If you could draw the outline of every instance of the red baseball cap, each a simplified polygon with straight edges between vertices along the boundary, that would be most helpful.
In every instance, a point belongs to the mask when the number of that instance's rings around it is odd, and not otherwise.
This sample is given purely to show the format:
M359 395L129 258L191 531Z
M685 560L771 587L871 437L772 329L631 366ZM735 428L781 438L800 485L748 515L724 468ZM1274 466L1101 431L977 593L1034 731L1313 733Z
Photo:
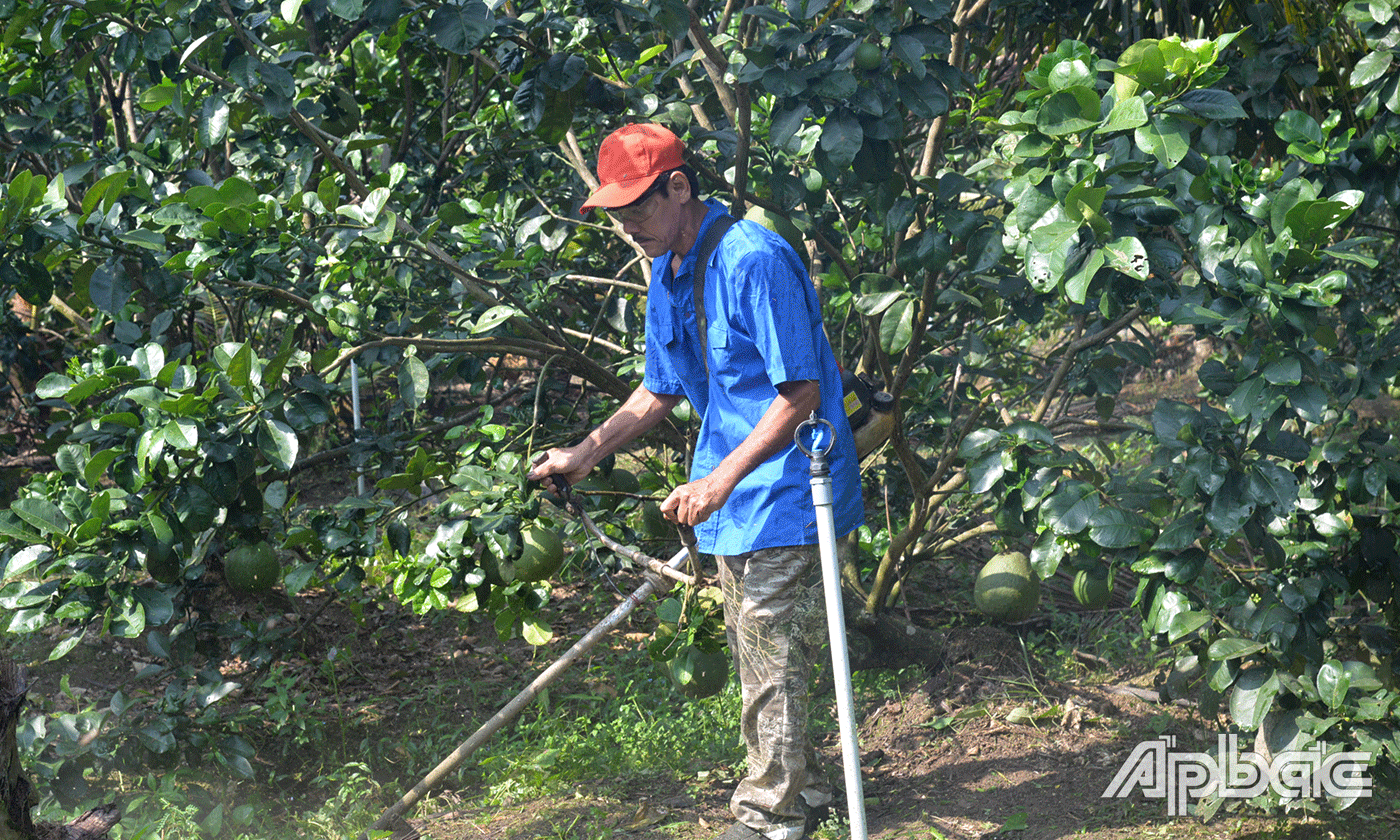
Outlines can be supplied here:
M653 183L660 174L680 167L684 164L682 142L669 130L654 123L628 124L612 133L601 143L597 164L597 173L601 185L591 193L580 209L583 214L596 207L609 208L623 207L638 199Z

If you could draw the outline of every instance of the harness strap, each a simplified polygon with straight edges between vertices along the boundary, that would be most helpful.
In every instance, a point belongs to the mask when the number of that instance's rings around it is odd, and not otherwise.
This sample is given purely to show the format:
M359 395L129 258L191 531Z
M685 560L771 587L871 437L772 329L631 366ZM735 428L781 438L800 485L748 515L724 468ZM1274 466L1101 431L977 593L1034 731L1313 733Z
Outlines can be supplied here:
M739 220L730 214L723 214L712 223L700 245L693 274L694 282L694 299L702 362L708 378L709 371L708 362L707 329L708 321L705 307L704 294L706 268L710 257L727 231Z

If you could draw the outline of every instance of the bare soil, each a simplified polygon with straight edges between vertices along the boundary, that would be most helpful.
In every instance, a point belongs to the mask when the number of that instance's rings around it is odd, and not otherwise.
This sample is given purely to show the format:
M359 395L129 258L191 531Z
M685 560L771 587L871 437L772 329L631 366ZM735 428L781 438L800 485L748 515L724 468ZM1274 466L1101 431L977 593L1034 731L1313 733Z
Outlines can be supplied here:
M909 589L922 595L909 614L946 632L948 644L940 668L902 670L896 685L856 697L869 837L980 840L987 838L1125 840L1144 837L1303 840L1314 838L1400 838L1400 828L1388 790L1345 813L1313 819L1225 809L1210 823L1168 815L1165 802L1134 793L1126 799L1105 799L1103 793L1134 747L1143 740L1171 734L1179 749L1204 749L1214 743L1216 724L1188 705L1158 702L1154 686L1162 672L1124 642L1136 628L1128 582L1120 579L1109 610L1082 612L1059 576L1047 582L1039 615L1016 627L990 625L967 608L972 562L938 569L938 581ZM461 717L463 739L598 620L616 602L593 581L561 587L550 613L557 637L543 649L498 640L489 623L417 617L386 600L359 616L326 594L237 596L220 587L211 594L221 615L295 624L303 654L287 662L298 690L306 691L327 717L342 716L352 736L396 734L410 753L423 715ZM534 840L538 838L700 840L716 836L731 820L727 805L738 768L718 765L685 780L668 776L597 780L548 798L486 805L488 792L468 784L437 792L411 815L400 840L417 835L435 840ZM116 689L143 696L132 676L148 657L140 643L82 645L61 662L35 666L30 697L53 714L71 710L58 682L68 676L68 698L104 698ZM597 653L603 658L643 646L656 620L645 605ZM566 674L557 693L617 692L587 663ZM841 756L834 723L818 734L834 780L841 778ZM415 784L423 771L405 771L404 778L383 778L382 808ZM344 664L333 684L323 666L338 650ZM247 663L229 661L224 670L230 680L248 677ZM623 575L616 583L625 592L637 583ZM667 714L687 714L680 698ZM845 799L838 796L835 816L844 817ZM420 757L404 767L432 766ZM844 837L827 828L817 838Z
M1147 838L1274 840L1400 839L1394 792L1384 791L1339 816L1264 815L1246 808L1224 809L1210 822L1167 815L1166 803L1135 793L1125 799L1104 799L1103 792L1133 749L1143 740L1170 734L1180 749L1206 749L1219 723L1190 706L1160 701L1155 687L1164 675L1155 661L1125 644L1138 624L1129 604L1132 583L1121 581L1108 611L1084 612L1074 603L1065 580L1048 581L1041 615L1015 627L990 625L967 608L973 557L932 570L927 585L910 586L909 616L946 633L948 649L936 670L905 670L895 691L857 697L869 837L881 840L984 840L988 838L1120 840ZM407 746L415 736L414 714L459 715L466 721L483 721L592 625L612 605L606 598L579 598L580 583L556 592L555 641L541 650L497 640L490 624L417 618L387 600L358 616L324 592L244 598L218 586L211 595L222 618L291 623L303 655L287 664L297 685L330 715L340 714L357 733L398 733ZM739 769L718 765L692 778L600 779L548 798L485 806L486 791L468 786L438 791L397 836L455 840L533 840L537 838L703 840L716 836L730 821L727 803ZM133 673L149 659L141 643L82 645L61 662L35 666L30 699L47 712L73 711L85 699L134 690ZM652 626L643 607L608 644L617 649L642 645ZM1135 384L1140 396L1169 392L1189 400L1195 384L1169 378ZM616 691L580 667L561 684L570 692ZM820 749L839 780L840 751L834 726L820 733ZM385 808L419 779L409 772L401 779L384 779ZM332 684L319 664L341 651L346 665ZM223 669L230 680L248 676L247 664L231 660ZM1054 615L1061 648L1045 642ZM1198 350L1183 342L1172 349L1190 359ZM823 828L819 839L845 836ZM838 797L835 816L844 816L844 800ZM68 697L58 688L66 675ZM622 578L623 592L636 583Z
M985 840L989 838L1123 840L1147 837L1297 840L1400 836L1400 826L1386 796L1342 814L1313 819L1224 809L1208 824L1189 816L1168 817L1165 803L1136 793L1125 799L1106 799L1103 793L1134 747L1143 740L1172 734L1179 749L1202 750L1215 743L1214 726L1189 706L1156 701L1155 672L1115 666L1084 650L1082 676L1051 681L1027 655L1022 636L1036 631L1034 621L1018 629L967 623L950 631L950 655L964 657L932 674L911 671L895 697L857 697L867 822L870 838ZM620 787L605 779L559 796L488 808L472 804L482 791L460 790L448 797L449 809L414 816L409 822L422 836L443 840L612 837L639 840L704 840L718 835L731 821L727 802L736 777L735 767L716 767L703 781L660 780ZM818 750L829 760L834 780L842 775L839 743L834 725L824 733ZM1090 632L1103 631L1123 616L1084 614ZM836 817L845 817L845 799L837 796ZM843 837L828 827L817 837ZM1072 599L1051 609L1073 609ZM1051 591L1054 602L1067 597Z

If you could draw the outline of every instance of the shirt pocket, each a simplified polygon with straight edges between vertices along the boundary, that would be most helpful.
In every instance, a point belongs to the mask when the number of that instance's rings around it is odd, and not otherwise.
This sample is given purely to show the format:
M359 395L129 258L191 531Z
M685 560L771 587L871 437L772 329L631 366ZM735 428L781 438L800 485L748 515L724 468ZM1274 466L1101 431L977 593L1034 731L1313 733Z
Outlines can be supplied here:
M727 324L720 322L709 324L707 331L707 340L709 348L708 359L712 375L721 383L730 383L738 379L740 374L740 364L735 352L739 349L738 342Z
M676 309L673 313L674 317L664 324L656 338L662 349L671 362L677 376L682 382L703 381L704 371L700 348L695 345L696 324L693 312Z

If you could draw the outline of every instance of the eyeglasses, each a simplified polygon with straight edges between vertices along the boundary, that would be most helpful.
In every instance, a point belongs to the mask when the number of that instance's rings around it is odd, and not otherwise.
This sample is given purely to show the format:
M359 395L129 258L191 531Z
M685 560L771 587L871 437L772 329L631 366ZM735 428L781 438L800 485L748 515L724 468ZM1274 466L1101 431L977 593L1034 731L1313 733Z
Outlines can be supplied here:
M657 177L653 185L637 199L624 207L611 209L605 211L615 223L636 225L643 224L651 218L655 211L656 207L653 199L664 192L666 185L666 177Z

